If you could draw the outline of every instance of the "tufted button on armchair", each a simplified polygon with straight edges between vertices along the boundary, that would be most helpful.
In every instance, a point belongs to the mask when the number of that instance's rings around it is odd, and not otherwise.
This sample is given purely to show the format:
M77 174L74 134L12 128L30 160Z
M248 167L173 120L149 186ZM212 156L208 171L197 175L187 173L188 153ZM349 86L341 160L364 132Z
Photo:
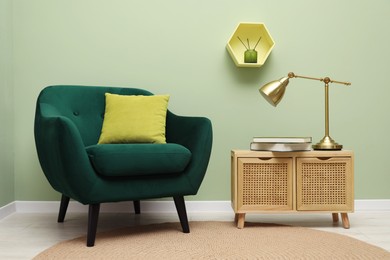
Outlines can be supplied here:
M131 88L99 87L90 86L51 86L42 90L37 100L35 117L34 130L36 149L41 167L48 181L55 190L62 194L58 222L63 222L65 217L70 198L81 203L89 206L87 238L87 246L94 246L98 221L100 203L127 201L133 201L135 213L140 214L140 200L168 197L173 197L183 231L189 234L189 227L185 205L184 196L196 194L201 184L207 169L212 146L212 127L209 119L202 117L188 117L175 115L168 110L166 116L166 143L161 144L145 143L98 144L104 119L105 105L105 93L124 95L136 95L149 96L154 95L146 90Z

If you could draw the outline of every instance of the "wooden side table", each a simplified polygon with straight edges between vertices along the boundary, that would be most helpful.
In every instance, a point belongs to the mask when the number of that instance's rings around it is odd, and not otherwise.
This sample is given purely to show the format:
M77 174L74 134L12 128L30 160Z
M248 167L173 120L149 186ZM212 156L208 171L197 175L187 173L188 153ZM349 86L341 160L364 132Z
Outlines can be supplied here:
M231 150L231 194L232 206L235 213L235 220L239 229L244 227L246 213L289 213L304 212L311 213L316 212L331 213L334 222L338 222L340 212L343 226L347 230L350 226L348 214L354 211L354 156L352 151L314 151L280 152L239 150Z

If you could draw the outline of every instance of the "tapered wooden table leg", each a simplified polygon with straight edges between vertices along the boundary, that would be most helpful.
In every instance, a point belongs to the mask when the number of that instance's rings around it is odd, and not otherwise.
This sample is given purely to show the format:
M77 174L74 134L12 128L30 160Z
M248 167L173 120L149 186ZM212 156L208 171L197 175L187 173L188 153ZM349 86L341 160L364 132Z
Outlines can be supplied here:
M237 223L237 227L240 229L244 228L245 218L245 213L238 213L237 215L236 213Z
M341 215L343 226L345 229L349 229L350 227L350 225L348 215L347 213L341 213Z
M339 220L338 213L332 213L332 218L334 223L337 223Z

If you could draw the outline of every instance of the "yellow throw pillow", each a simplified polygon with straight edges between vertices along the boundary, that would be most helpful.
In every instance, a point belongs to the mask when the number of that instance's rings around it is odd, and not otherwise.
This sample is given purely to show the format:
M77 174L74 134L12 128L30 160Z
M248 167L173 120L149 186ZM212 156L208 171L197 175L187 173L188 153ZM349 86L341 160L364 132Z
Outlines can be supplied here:
M98 143L100 144L115 143L166 143L165 131L166 123L166 118L169 95L154 95L150 96L134 95L121 95L105 93L106 101L105 114L101 134Z

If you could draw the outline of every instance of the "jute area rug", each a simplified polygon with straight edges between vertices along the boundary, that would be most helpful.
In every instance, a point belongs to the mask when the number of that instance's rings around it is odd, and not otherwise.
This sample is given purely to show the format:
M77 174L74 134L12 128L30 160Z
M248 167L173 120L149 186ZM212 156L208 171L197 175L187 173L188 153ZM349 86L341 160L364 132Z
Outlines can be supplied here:
M256 223L246 223L245 229L237 229L233 222L190 222L191 233L183 234L179 223L166 223L124 228L100 233L97 234L95 246L90 248L85 246L86 238L82 237L60 243L46 250L33 259L149 259L290 259L390 259L390 252L380 248L346 236L307 228Z

